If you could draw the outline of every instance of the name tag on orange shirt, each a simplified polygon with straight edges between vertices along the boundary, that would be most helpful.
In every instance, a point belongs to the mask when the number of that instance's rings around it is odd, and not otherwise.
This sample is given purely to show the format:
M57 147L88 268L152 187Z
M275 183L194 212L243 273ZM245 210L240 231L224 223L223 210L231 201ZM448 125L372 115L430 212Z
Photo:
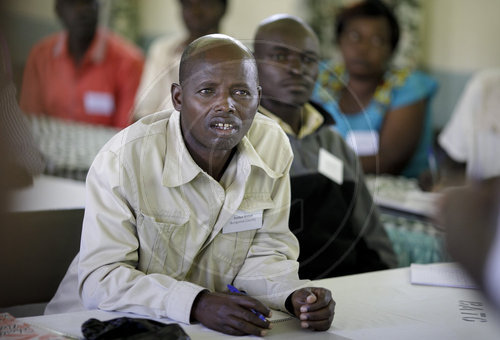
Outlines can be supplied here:
M84 105L86 113L90 115L95 115L110 116L114 112L115 108L115 104L113 95L109 93L103 92L87 91L84 96Z
M260 229L262 226L263 211L251 212L247 212L239 210L235 212L235 213L229 222L223 227L222 232L223 234L244 231L256 229Z

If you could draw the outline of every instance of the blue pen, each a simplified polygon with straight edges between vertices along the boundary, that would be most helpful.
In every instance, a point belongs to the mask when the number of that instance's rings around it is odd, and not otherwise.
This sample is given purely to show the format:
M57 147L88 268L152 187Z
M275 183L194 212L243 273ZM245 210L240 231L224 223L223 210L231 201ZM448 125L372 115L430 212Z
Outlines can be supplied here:
M228 284L227 287L228 288L230 292L244 294L235 287L230 284ZM251 309L252 312L258 316L261 320L266 321L268 320L265 317L265 316L253 309Z

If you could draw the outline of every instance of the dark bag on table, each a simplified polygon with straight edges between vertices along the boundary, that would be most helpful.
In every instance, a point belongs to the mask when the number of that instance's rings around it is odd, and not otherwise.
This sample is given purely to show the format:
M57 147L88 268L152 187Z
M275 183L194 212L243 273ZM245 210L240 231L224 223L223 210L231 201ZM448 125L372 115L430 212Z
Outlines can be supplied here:
M153 320L137 318L122 317L106 321L102 321L92 318L86 321L82 325L82 332L85 338L89 340L124 339L140 339L151 340L155 339L172 340L190 340L190 338L179 325L174 323L170 324L164 324Z

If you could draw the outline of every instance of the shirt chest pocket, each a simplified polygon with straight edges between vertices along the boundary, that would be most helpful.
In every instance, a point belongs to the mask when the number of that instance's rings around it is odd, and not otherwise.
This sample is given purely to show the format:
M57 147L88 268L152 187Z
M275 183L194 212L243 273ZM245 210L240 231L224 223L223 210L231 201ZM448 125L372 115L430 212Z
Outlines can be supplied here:
M211 246L213 259L217 262L219 266L228 266L239 268L245 260L257 230L249 230L247 231L237 232L225 234L220 233L215 238Z
M160 273L169 275L174 277L181 274L179 272L182 263L185 250L189 217L188 215L178 213L161 218L145 215L139 215L137 221L137 230L139 241L139 269L147 274L152 273Z
M246 230L237 232L221 233L218 234L213 241L212 248L212 254L214 258L222 264L228 264L233 267L240 268L249 254L250 249L255 243L254 241L256 233L260 231L264 221L264 217L262 217L262 221L259 222L255 229ZM265 216L265 210L274 207L274 203L268 194L260 194L257 196L251 196L244 199L238 210L250 214L259 212L263 212L262 216Z

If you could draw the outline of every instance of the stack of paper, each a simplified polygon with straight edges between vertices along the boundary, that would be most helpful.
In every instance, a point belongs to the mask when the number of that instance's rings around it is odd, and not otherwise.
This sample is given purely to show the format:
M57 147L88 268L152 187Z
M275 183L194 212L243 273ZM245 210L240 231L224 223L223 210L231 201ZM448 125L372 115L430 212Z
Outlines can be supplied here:
M470 278L458 264L454 263L436 263L432 264L411 264L410 270L411 274L411 284L439 286L463 288L470 288L477 289L478 287L476 283Z

